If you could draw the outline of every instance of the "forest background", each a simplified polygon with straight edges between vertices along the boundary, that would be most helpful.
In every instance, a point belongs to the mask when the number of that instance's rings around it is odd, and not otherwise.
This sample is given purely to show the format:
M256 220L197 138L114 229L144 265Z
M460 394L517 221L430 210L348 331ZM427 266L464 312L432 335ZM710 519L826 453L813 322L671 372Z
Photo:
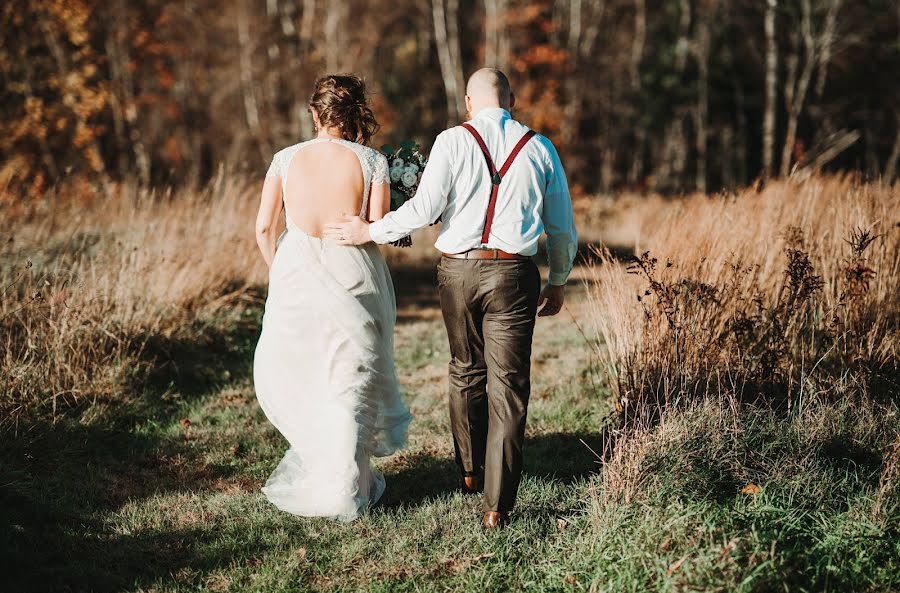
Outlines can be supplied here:
M136 179L145 185L203 185L220 169L261 175L275 150L311 136L313 126L305 105L316 77L328 72L353 72L366 77L382 128L375 145L413 137L427 149L437 132L464 119L464 79L475 68L488 64L508 71L518 97L517 117L557 142L576 191L587 193L628 189L662 192L711 191L748 184L758 177L825 169L859 170L868 178L895 179L900 150L900 5L888 0L483 0L380 1L336 0L147 0L7 2L0 9L0 183L9 199L40 192L65 177Z

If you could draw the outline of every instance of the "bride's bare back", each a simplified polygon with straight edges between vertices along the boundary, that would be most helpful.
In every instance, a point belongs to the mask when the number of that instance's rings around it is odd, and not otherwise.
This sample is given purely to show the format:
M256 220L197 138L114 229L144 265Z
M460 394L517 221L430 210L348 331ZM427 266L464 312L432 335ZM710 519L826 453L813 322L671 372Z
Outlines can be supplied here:
M342 220L344 215L359 215L372 221L382 218L389 208L389 180L387 159L380 152L363 145L338 138L320 137L284 149L276 154L267 173L257 223L258 229L270 229L283 204L287 215L300 230L313 237L321 237L325 224ZM270 264L274 251L274 243L268 244L264 254Z
M288 166L284 194L284 204L294 222L308 235L320 237L325 224L342 218L343 213L361 213L364 196L364 176L359 157L355 152L338 142L327 141L313 144L305 147L294 155Z

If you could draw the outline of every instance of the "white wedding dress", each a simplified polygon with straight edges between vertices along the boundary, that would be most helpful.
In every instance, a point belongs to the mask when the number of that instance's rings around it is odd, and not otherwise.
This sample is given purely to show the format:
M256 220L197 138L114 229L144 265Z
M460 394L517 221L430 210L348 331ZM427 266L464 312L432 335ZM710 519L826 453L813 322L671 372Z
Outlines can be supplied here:
M266 416L291 445L262 490L270 501L280 509L300 516L323 516L349 522L381 497L385 487L384 477L371 465L370 456L386 456L405 446L410 414L401 397L393 357L393 334L396 317L395 295L389 271L381 253L373 243L358 247L341 246L302 232L286 210L287 229L281 238L269 274L269 287L261 333L254 358L254 381L258 400ZM316 139L286 148L275 155L267 176L279 176L286 193L288 166L298 151L319 142L338 142L355 152L362 168L365 187L361 215L366 216L371 183L389 183L386 158L371 148L343 140Z

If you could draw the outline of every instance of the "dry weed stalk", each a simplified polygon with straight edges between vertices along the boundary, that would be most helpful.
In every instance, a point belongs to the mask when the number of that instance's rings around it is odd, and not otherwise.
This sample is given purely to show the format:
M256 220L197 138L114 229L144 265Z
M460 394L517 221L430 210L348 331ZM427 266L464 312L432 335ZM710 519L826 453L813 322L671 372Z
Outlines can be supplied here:
M893 218L900 209L900 188L861 183L850 177L812 178L801 184L789 181L770 184L760 195L749 189L735 196L697 196L646 218L641 243L646 250L623 269L607 251L598 251L599 261L592 269L591 302L594 322L604 343L604 360L624 423L657 419L666 408L712 396L735 400L761 400L790 409L826 391L838 396L851 381L897 394L900 305L897 298L900 234Z

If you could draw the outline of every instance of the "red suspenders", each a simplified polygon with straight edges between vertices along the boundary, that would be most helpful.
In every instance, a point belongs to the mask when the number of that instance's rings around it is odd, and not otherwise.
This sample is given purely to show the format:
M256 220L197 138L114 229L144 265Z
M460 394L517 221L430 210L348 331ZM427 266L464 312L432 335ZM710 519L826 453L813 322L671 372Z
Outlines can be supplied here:
M528 130L515 146L506 160L498 171L483 139L476 129L467 123L461 125L471 133L483 153L492 180L490 199L488 205L481 241L485 245L488 241L496 207L500 183L521 150L536 133L532 130Z

